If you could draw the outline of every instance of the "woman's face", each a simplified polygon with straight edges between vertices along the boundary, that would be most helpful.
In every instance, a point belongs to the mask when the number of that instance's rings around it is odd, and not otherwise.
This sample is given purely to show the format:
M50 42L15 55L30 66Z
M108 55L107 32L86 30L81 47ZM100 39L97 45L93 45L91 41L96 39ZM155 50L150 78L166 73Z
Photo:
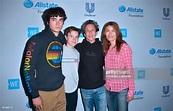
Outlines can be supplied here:
M106 27L105 30L105 34L108 41L111 42L116 41L117 35L116 36L116 31L113 27L113 26L110 25Z

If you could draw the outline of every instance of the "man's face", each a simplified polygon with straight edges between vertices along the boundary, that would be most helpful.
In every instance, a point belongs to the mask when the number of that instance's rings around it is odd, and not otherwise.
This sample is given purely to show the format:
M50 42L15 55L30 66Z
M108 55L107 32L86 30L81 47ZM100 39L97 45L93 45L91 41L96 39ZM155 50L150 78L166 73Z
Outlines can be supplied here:
M84 34L86 38L86 40L90 42L90 43L94 43L95 42L95 38L97 34L95 26L92 24L88 24L87 26L86 24L85 30L85 34Z
M59 36L58 35L62 28L64 23L63 17L57 16L58 17L55 16L53 17L51 17L49 23L48 24L50 28L55 35L55 36Z
M67 46L71 48L75 48L73 47L78 43L78 39L79 33L76 31L73 31L69 32L66 38L67 40Z

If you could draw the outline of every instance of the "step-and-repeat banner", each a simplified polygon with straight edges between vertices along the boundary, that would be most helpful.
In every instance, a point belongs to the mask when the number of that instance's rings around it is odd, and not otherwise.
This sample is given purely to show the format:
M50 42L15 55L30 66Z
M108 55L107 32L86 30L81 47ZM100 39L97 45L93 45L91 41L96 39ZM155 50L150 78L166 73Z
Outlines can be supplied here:
M173 0L0 0L0 70L0 111L31 111L30 107L21 82L19 70L23 51L27 39L33 35L43 30L44 26L41 17L44 10L50 7L62 6L65 9L67 16L63 29L68 26L73 25L79 28L84 21L88 19L96 20L99 24L100 30L97 37L100 38L101 29L106 22L111 21L116 21L120 27L124 38L131 47L133 52L133 63L135 75L135 94L134 92L135 99L129 103L129 111L173 111ZM77 111L83 111L83 108L79 92L79 97ZM79 42L84 38L81 34Z

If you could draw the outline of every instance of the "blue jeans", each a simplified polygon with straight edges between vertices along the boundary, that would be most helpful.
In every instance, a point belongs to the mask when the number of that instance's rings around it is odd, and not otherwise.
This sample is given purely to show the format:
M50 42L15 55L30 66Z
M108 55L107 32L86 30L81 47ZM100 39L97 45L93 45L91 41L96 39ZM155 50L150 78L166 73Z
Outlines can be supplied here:
M95 89L82 89L81 87L81 92L82 100L84 107L85 111L93 111L95 106L95 111L106 111L107 102L106 101L106 90L104 86L103 86Z
M107 90L106 89L106 94L108 109L110 111L128 111L128 107L127 96L128 89L129 88L125 89L119 92L111 92Z

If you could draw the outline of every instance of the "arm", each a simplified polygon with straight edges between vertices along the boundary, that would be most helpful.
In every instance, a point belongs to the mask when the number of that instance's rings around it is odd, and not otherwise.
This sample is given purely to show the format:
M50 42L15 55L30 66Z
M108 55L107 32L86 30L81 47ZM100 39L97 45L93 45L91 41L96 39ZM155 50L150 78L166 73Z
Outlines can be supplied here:
M37 86L35 78L35 70L36 70L35 68L38 55L38 46L36 42L34 41L36 40L33 40L29 39L26 44L23 55L21 66L21 75L23 76L23 80L26 85L26 89L28 93L29 92L31 94L32 98L34 98L39 97L38 90L37 91Z
M129 90L127 96L127 101L130 102L134 97L134 92L135 88L134 83L134 75L132 61L132 51L129 45L125 45L124 52L123 56L124 55L125 66L130 73L129 72L130 76L128 79L129 85Z

